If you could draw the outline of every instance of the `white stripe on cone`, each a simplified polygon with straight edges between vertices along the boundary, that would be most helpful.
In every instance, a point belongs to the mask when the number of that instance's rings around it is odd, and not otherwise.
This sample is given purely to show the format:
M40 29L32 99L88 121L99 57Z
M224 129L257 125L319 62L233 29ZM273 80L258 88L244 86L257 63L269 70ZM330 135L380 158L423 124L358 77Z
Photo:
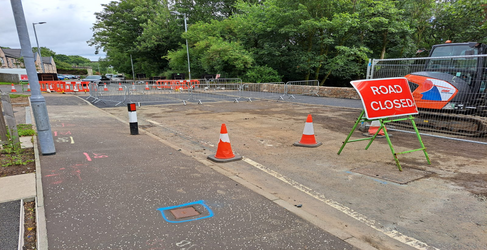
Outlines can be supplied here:
M313 124L311 123L307 123L306 121L303 133L305 135L314 135L314 131Z
M228 134L220 134L220 140L223 142L231 143L230 142Z

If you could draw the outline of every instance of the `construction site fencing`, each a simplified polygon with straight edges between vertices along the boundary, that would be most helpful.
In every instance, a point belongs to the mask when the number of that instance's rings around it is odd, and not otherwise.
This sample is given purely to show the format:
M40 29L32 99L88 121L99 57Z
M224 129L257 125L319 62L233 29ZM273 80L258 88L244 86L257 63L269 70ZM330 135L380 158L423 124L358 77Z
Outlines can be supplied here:
M246 83L242 85L242 97L245 99L250 101L255 100L263 99L268 100L284 100L285 95L286 91L286 87L284 82L275 82L271 83Z
M310 96L316 96L314 97L320 96L319 93L319 81L317 80L303 80L301 81L292 81L286 82L285 97L290 101L294 101L298 102L302 101L303 98L306 98Z
M481 142L487 143L487 92L486 88L487 80L487 74L485 70L487 66L487 55L466 55L464 56L408 58L398 59L374 59L370 61L367 70L367 79L402 77L415 72L437 72L438 77L450 77L450 81L464 86L458 88L458 94L447 104L432 108L431 102L422 102L421 95L434 86L424 86L420 89L418 84L408 81L420 113L414 117L421 133L428 135L451 138L461 140ZM398 123L391 123L388 128L393 129L412 132L412 128L406 124ZM454 90L448 89L448 86L440 87L437 94L442 100L447 99L444 95L451 94ZM474 86L480 86L480 89L474 89ZM478 65L482 60L484 65Z
M94 103L102 102L102 103L114 105L116 106L124 104L127 102L127 93L128 91L126 86L118 86L114 84L106 84L100 85L96 83L89 83L89 97L86 99Z

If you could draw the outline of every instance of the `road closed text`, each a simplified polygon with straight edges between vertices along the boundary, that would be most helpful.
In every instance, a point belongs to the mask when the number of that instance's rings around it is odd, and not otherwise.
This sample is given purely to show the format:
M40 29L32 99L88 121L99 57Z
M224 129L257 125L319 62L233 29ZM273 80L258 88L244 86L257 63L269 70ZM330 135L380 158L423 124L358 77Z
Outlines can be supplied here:
M383 110L397 108L395 109L414 107L414 102L410 99L393 99L395 100L376 101L372 101L370 104L372 109L377 111L379 110Z
M380 110L393 109L393 108L398 109L405 108L414 107L414 103L412 99L393 99L393 100L372 101L370 104L371 108L376 111ZM403 88L399 85L390 85L386 86L371 86L370 88L374 96L381 95L386 95L399 94L403 92Z

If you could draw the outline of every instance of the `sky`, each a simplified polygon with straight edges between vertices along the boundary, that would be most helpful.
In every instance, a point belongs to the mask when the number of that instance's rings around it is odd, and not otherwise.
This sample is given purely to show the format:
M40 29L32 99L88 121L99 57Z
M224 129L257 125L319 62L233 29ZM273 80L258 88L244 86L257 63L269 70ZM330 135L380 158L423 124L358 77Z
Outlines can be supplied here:
M112 0L22 0L23 8L32 48L37 46L32 23L47 22L44 24L36 24L35 26L40 47L47 47L57 54L74 55L78 55L97 62L99 58L104 58L105 54L101 51L98 55L95 55L95 47L88 46L87 41L91 39L93 34L91 29L96 21L94 13L102 11L103 7L100 5L110 3ZM13 14L10 0L0 0L0 46L20 49L20 44Z

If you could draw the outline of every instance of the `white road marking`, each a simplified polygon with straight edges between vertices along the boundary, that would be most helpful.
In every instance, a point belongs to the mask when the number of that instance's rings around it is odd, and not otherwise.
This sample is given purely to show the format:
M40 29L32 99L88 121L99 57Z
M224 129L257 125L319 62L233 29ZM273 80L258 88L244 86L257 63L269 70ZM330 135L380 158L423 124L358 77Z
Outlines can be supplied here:
M376 230L398 241L415 248L421 250L425 250L438 249L423 242L403 234L396 230L387 230L376 225L376 221L369 219L364 215L357 212L350 208L330 199L327 199L324 195L312 190L312 189L299 183L295 181L248 158L244 157L243 156L243 160L252 166L276 178L291 186L328 205L359 221Z

